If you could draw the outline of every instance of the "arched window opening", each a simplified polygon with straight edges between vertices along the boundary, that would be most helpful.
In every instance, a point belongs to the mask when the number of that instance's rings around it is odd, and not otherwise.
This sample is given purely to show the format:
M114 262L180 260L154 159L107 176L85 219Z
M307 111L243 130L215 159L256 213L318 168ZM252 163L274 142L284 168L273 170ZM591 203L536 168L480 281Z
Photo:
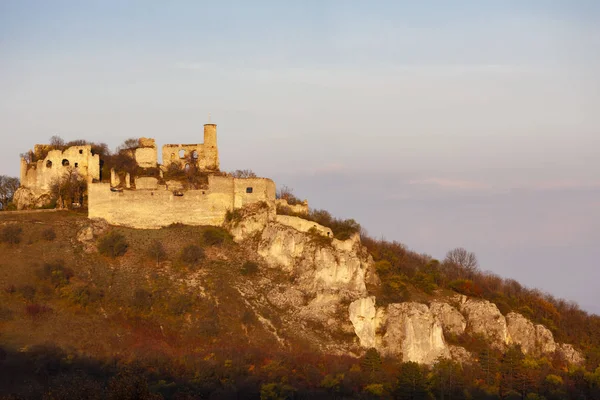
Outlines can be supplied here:
M81 148L79 151L79 154L83 154L83 150Z
M192 153L192 158L194 159L198 159L198 153L195 149Z
M190 165L189 164L185 164L184 169L185 172L189 172L190 168Z
M78 163L76 163L74 164L75 168L78 168Z
M179 152L179 158L181 159L185 158L185 150L181 149Z
M67 159L63 159L62 161L62 165L65 166L69 166L70 164L68 160Z
M46 167L49 168L53 167L52 166L52 161L50 160L49 159L46 163Z

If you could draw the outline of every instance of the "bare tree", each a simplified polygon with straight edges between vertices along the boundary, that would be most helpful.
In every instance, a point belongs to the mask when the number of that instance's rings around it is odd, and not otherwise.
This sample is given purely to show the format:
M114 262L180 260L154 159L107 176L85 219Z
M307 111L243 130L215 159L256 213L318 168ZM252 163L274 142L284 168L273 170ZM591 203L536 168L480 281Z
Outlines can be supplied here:
M85 192L87 191L87 184L86 179L79 175L76 171L71 168L70 167L61 178L54 181L51 186L51 191L53 196L57 201L57 208L71 208L75 206L82 206L83 204Z
M478 271L478 261L474 253L470 252L463 248L456 248L447 253L443 263L448 264L453 266L458 267L464 271L467 277L471 277L474 273Z
M55 135L50 138L49 144L55 148L59 149L65 146L65 142L59 135Z
M229 174L235 178L255 178L258 176L251 170L245 169L243 170L235 170Z
M5 211L8 205L12 201L14 194L19 187L20 183L18 178L0 175L0 208Z
M135 150L139 147L140 147L139 143L139 139L135 138L132 137L125 140L122 144L117 147L117 153L125 152L131 156L133 159L135 152Z

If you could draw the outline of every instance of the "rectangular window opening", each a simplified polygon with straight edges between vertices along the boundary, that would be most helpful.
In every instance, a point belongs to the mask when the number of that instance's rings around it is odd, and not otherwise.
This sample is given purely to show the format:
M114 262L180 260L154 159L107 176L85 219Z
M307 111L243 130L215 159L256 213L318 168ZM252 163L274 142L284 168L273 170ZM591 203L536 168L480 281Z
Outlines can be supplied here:
M251 187L247 187L246 189L246 193L253 193L253 188Z

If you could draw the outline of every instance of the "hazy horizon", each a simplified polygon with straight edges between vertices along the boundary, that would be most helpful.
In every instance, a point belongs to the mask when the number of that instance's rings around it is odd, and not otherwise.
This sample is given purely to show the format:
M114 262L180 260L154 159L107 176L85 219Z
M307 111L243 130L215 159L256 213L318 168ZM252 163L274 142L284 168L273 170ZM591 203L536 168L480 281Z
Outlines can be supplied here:
M441 259L452 248L463 247L477 254L482 268L580 304L586 310L600 314L599 271L600 248L600 64L600 3L589 1L460 1L449 4L441 1L399 2L308 1L297 5L271 1L246 2L138 1L124 3L112 1L3 1L0 6L0 128L4 142L0 150L0 174L19 176L19 154L57 134L67 140L80 139L107 143L112 149L129 137L154 137L159 144L200 142L209 111L217 126L222 170L248 169L291 187L313 207L327 209L337 216L357 219L372 236L400 241L412 249Z

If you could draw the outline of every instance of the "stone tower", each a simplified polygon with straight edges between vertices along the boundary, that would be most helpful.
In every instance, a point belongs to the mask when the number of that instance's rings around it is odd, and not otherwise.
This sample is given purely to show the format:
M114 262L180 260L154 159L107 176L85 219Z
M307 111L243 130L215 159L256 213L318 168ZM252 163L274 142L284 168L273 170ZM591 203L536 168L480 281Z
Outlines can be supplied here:
M219 168L219 159L217 143L217 128L216 124L210 123L204 124L204 153L206 160L206 168L218 170Z

